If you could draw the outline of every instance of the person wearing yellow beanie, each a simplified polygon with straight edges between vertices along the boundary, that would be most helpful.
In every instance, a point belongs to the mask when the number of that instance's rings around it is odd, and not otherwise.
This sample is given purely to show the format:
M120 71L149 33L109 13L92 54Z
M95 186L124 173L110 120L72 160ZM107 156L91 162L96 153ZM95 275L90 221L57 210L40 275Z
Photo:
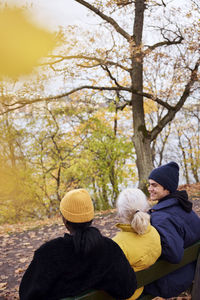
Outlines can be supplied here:
M60 210L64 218L69 221L72 222L76 223L87 222L91 221L94 217L94 207L90 196L88 192L84 189L76 189L68 192L61 201L60 204Z
M120 247L111 239L104 237L96 227L91 226L94 218L94 208L92 200L88 192L84 189L75 189L66 193L60 203L60 211L62 215L63 221L69 233L65 233L64 237L59 237L55 239L48 241L35 251L33 259L23 276L20 286L19 291L20 300L55 300L78 295L83 292L91 289L104 290L115 298L122 299L128 298L133 294L137 287L136 277L133 270Z

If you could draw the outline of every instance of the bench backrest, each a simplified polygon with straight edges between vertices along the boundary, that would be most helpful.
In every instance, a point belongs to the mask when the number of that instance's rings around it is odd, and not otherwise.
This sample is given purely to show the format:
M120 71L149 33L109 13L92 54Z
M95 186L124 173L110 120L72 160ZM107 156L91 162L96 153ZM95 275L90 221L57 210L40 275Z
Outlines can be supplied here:
M178 264L172 264L164 260L159 259L158 261L147 269L137 272L136 271L137 282L137 286L140 287L148 284L184 266L198 259L198 255L200 252L200 241L198 241L198 242L189 247L184 250L184 254L182 259L180 263Z
M200 241L198 241L198 242L184 250L184 254L182 259L180 263L178 264L172 264L166 261L160 259L153 265L147 269L140 271L136 272L137 284L138 288L154 281L190 263L196 260L197 260L198 256L200 252ZM114 298L103 291L101 291L91 290L81 295L73 297L68 297L61 300L114 300Z

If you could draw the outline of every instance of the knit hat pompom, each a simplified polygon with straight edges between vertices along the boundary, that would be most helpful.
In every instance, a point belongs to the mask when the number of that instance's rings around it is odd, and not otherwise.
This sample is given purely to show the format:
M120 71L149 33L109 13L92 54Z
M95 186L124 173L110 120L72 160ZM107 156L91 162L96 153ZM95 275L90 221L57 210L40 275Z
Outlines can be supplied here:
M88 192L84 189L75 189L66 193L60 203L60 210L64 218L69 221L75 223L82 223L91 221L94 217L94 207L90 196Z
M179 167L177 163L173 161L171 162L166 164L157 168L156 168L150 173L149 178L155 181L161 185L171 193L176 191L178 187L179 177Z

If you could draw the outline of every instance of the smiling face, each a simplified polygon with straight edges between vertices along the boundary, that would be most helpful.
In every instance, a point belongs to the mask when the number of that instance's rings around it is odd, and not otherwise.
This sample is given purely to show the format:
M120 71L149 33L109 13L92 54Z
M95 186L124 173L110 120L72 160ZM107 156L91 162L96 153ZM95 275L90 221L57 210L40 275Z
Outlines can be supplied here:
M149 179L149 186L148 190L150 194L150 199L153 201L158 201L166 196L170 193L168 190L164 189L164 187L160 185L160 184L155 181L151 179Z

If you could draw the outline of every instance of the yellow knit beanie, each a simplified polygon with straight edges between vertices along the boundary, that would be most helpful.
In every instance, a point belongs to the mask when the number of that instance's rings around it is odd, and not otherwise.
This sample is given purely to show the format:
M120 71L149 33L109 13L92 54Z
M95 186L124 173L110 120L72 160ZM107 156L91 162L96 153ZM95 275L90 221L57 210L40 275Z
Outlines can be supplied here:
M64 218L69 221L75 223L82 223L91 221L94 217L94 207L90 196L88 192L84 189L75 189L66 193L60 203L60 210Z

